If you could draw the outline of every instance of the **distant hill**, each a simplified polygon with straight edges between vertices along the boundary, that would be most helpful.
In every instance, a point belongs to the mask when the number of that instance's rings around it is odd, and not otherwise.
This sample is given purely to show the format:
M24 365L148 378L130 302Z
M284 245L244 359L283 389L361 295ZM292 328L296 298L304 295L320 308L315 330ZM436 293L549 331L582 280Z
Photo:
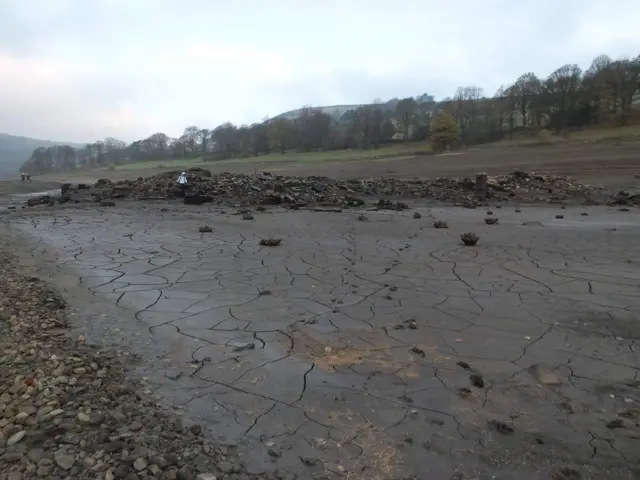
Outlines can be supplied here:
M15 178L19 173L19 168L31 155L34 149L41 147L49 147L57 145L69 145L75 147L81 147L84 145L67 142L57 142L37 139L0 133L0 179L11 178Z
M353 104L349 105L317 106L310 107L315 110L319 110L323 113L331 116L335 120L339 120L348 110L355 110L360 107L365 106L365 104ZM283 118L290 120L294 120L298 118L304 109L304 108L284 112L272 118L274 119ZM383 109L393 111L401 99L395 98L379 104ZM427 94L424 94L414 97L418 104L430 103L434 103L434 97Z
M346 112L350 110L354 110L363 105L355 104L353 105L335 105L333 106L311 107L315 110L319 110L326 114L332 116L335 120L339 120ZM302 108L293 110L277 115L274 119L283 118L290 120L294 120L298 118L304 109Z

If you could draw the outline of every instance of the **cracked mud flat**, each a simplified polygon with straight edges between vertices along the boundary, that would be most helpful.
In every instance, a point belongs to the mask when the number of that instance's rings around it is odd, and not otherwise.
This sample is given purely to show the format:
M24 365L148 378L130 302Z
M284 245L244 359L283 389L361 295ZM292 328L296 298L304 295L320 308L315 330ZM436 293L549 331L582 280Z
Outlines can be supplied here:
M192 209L164 204L121 204L117 208L32 212L7 218L16 232L29 241L31 254L50 259L41 266L76 307L76 325L92 340L134 349L145 361L145 372L165 397L208 428L210 434L246 445L256 470L271 465L307 478L522 478L635 478L640 458L639 402L640 268L640 216L637 211L623 212L599 207L563 210L564 219L555 219L559 209L536 207L494 209L499 225L484 225L485 209L434 208L421 210L422 219L412 219L412 212L366 212L368 222L357 222L358 211L335 213L268 211L247 222L212 208ZM462 247L459 234L472 230L481 237L476 247ZM259 247L260 238L283 238L279 248ZM450 229L432 229L433 219L447 220ZM197 233L203 223L213 226L213 233Z

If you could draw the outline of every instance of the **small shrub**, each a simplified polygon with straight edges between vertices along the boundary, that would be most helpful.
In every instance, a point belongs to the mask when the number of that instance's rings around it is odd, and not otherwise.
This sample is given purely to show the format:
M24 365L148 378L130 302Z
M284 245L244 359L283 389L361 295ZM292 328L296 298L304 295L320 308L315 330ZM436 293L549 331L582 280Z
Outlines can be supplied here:
M438 220L433 223L434 228L440 229L444 229L448 228L448 225L446 221Z
M479 238L476 234L469 232L461 235L461 239L465 245L469 246L473 246L477 244Z
M485 218L485 223L489 225L494 225L498 223L498 218L494 217L489 217Z
M107 168L112 171L117 169L117 167L115 163L110 163Z

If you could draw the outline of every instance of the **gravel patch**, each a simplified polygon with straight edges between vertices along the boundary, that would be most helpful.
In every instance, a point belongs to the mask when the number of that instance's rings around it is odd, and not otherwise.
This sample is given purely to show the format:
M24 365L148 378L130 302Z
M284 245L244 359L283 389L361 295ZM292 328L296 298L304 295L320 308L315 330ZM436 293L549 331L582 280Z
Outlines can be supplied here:
M207 439L200 424L185 425L178 416L160 406L153 394L143 383L127 378L124 365L118 357L86 344L82 336L75 338L68 329L64 300L39 279L23 275L10 255L0 252L0 480L16 480L32 478L63 479L176 479L189 480L282 478L278 473L254 475L247 474L235 445L220 445Z

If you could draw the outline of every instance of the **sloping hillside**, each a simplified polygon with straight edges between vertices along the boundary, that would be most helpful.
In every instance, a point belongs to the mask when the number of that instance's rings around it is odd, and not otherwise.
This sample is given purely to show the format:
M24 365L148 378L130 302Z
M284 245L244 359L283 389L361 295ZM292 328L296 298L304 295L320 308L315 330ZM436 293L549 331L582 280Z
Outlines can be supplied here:
M30 157L34 149L41 147L48 147L56 145L67 145L78 147L83 145L66 142L58 142L43 140L0 133L0 179L9 178L15 178L18 174L19 167Z
M339 120L347 111L356 109L362 105L355 104L353 105L338 105L330 106L312 107L316 110L319 110L326 114L332 116L335 120ZM291 120L294 120L299 117L303 110L302 108L290 111L278 115L273 119L283 118Z

